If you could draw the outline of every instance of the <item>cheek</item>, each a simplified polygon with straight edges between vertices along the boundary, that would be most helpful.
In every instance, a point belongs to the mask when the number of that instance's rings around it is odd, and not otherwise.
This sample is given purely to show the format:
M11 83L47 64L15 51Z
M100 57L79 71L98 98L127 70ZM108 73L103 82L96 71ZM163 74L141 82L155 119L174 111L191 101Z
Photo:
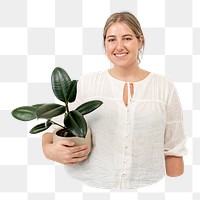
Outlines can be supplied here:
M141 48L139 44L140 43L134 43L130 44L128 47L127 45L127 50L128 48L131 52L132 50L132 53L138 54L138 50Z
M113 47L110 45L105 45L105 51L107 55L111 54L113 50Z

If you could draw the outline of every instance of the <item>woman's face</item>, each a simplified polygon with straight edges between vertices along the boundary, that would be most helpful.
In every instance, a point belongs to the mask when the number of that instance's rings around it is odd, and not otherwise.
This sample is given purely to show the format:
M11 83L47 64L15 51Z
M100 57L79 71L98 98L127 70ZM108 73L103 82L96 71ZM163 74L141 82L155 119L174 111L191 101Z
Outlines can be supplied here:
M138 61L137 57L138 55L138 51L142 46L142 37L138 40L135 35L133 31L129 28L129 26L124 23L120 23L116 22L109 27L106 34L105 44L105 48L108 59L114 64L114 67L121 67L125 68L137 66L138 65Z

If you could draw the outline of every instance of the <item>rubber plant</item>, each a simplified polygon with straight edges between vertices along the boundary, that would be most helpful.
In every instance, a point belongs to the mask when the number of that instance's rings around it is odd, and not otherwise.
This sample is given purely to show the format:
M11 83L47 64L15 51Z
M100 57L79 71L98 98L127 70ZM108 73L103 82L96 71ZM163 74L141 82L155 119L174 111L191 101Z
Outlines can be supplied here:
M43 131L47 130L50 126L55 125L62 127L60 131L56 134L63 137L80 137L85 138L87 131L87 124L84 115L85 115L93 111L103 104L103 102L99 100L95 100L89 101L81 105L74 110L70 110L68 105L76 100L77 88L77 80L72 80L64 69L57 66L53 71L51 77L51 81L52 89L54 94L64 105L53 103L37 104L30 106L24 106L16 108L12 112L12 116L17 119L23 121L28 121L41 118L41 119L45 119L45 122L39 124L33 127L30 131L31 134L36 134ZM54 121L53 118L62 114L64 115L63 119L63 123L62 125Z

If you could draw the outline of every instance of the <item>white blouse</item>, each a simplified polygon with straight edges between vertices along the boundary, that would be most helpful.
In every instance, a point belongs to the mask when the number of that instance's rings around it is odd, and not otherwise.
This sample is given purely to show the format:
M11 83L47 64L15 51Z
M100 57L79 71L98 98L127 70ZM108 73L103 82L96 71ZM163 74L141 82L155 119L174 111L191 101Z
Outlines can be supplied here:
M100 72L85 75L79 80L77 98L76 104L71 104L71 108L76 108L78 105L90 100L99 100L103 101L103 105L93 112L85 116L89 127L91 128L92 134L93 147L88 159L75 165L65 166L68 173L74 178L87 185L101 188L116 189L133 189L149 185L157 182L163 178L165 174L165 156L169 155L182 156L186 154L187 150L185 146L186 137L183 130L182 113L180 102L174 85L167 79L157 74L151 73L143 80L138 82L133 82L134 88L134 92L133 96L129 95L129 99L128 106L125 106L123 99L123 90L126 83L116 79L109 74L108 70Z

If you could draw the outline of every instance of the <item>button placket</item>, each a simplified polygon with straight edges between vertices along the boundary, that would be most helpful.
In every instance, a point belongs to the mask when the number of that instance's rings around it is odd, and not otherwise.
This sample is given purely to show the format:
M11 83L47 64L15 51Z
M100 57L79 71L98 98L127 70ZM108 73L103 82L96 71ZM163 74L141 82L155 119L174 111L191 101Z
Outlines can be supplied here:
M126 164L128 164L127 161L128 163L127 157L128 143L128 139L130 135L129 132L130 119L129 114L129 104L127 107L126 125L126 131L125 135L124 148L124 156L123 165L122 174L122 178L126 176L125 167Z
M130 124L131 126L130 117L130 102L131 104L130 100L132 99L129 99L129 102L126 109L127 109L126 112L126 118L124 122L125 122L126 131L124 137L124 156L122 166L122 170L120 175L120 179L119 188L125 184L126 186L127 179L126 181L127 172L128 172L127 170L130 163L130 162L127 156L128 155L128 151L130 151L129 146L131 134L130 136Z

